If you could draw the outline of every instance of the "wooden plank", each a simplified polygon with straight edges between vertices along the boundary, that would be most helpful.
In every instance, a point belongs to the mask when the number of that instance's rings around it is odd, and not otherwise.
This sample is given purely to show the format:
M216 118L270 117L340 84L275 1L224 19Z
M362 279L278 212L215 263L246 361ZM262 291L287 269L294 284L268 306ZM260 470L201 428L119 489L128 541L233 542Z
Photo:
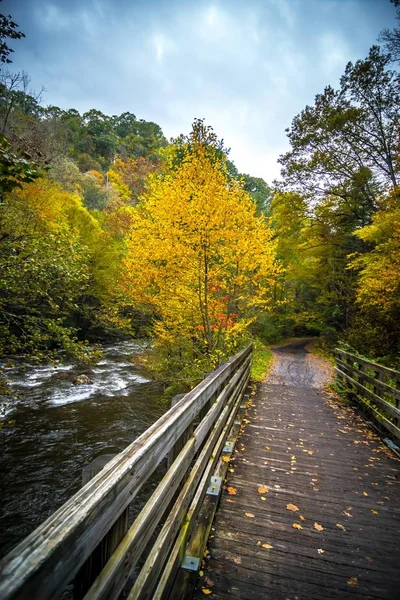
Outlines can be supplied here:
M141 556L147 544L158 525L159 521L190 465L195 453L195 441L193 437L186 444L142 510L103 570L97 578L83 600L103 600L109 598L118 598L131 573Z
M175 460L190 437L193 431L193 422L192 422L175 444L168 454L168 459L167 468L169 469L172 464ZM186 395L184 394L176 394L171 400L171 409Z
M187 518L186 511L196 491L197 486L202 478L205 469L208 471L217 457L231 423L229 416L231 412L234 393L231 397L215 424L213 429L192 469L189 477L186 482L151 551L129 595L128 600L142 600L153 599L153 590L162 569L170 548L173 544L179 529Z
M199 559L199 565L201 565L206 546L220 498L220 493L218 496L212 495L206 495L203 502L192 533L185 550L185 555ZM166 583L162 592L162 598L167 598L170 600L184 600L191 598L198 576L199 569L192 571L187 570L181 566L171 586L171 591ZM213 476L220 477L224 482L230 462L225 460L232 457L240 430L242 420L245 413L245 408L239 408L235 422L232 426L227 439L232 445L232 449L228 452L224 452L220 458ZM161 579L159 588L163 583Z
M339 370L336 366L335 370L342 378L349 382L359 391L367 398L376 404L380 406L392 414L394 417L399 418L400 416L400 410L391 404L384 400L378 396L373 392L365 387L360 383L340 369Z
M398 371L371 361L367 360L356 355L336 348L333 354L337 354L347 358L351 358L355 362L366 365L372 369L381 373L390 379L394 379L396 381L400 381L400 372Z
M234 400L233 410L229 418L228 422L225 426L217 443L216 447L199 484L186 516L185 523L181 529L171 551L166 565L151 600L165 600L167 597L185 553L186 544L190 536L201 508L205 493L209 485L219 455L226 441L228 433L232 426L242 401L241 395L248 383L248 378L246 378ZM127 600L134 600L130 598Z
M99 576L86 596L84 600L100 600L104 598L117 597L128 579L131 572L138 561L148 541L156 528L170 501L186 475L192 459L203 442L230 395L235 389L235 385L249 367L249 359L247 359L242 366L221 393L219 397L209 412L193 433L192 438L188 441L177 459L173 463L130 529L127 535L122 541L108 564Z
M82 566L74 579L73 586L73 596L74 600L81 600L105 565L116 548L128 530L128 524L129 508L127 508L116 520L106 535L100 542L93 552ZM104 468L107 463L115 457L115 454L108 454L99 456L82 470L82 485L86 485L92 478Z
M357 413L319 390L302 389L281 385L262 385L249 412L226 485L232 488L231 492L224 491L214 524L215 529L208 544L209 553L193 599L205 598L202 588L211 591L210 598L266 600L293 598L324 600L347 598L366 600L371 599L398 599L398 564L400 521L400 500L397 491L400 466L375 435L370 432ZM259 493L260 484L268 488L265 493ZM293 527L294 522L301 526L299 530Z
M385 383L378 378L381 374L377 371L375 377L368 375L363 369L361 373L357 371L362 380L373 385L375 388L374 393L378 395L378 391L391 395L395 399L400 399L400 385L399 390ZM341 366L345 366L348 368L350 367L340 359L336 359L336 363Z
M96 476L10 553L0 564L0 597L4 599L23 600L28 597L32 600L50 600L71 581L82 565L109 529L111 524L122 513L163 458L220 385L236 370L251 353L251 345L219 368L197 386L115 458Z

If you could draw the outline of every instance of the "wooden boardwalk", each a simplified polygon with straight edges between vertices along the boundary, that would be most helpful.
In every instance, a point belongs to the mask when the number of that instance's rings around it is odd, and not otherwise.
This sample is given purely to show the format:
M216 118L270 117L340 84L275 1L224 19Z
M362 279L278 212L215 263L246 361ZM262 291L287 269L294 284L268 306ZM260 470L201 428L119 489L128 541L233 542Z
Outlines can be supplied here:
M351 408L346 408L325 393L313 387L312 377L300 380L292 375L302 373L306 358L297 356L294 361L287 359L287 372L261 386L248 412L246 425L239 441L209 542L205 568L193 598L260 600L265 599L283 600L378 599L400 600L400 493L400 463Z

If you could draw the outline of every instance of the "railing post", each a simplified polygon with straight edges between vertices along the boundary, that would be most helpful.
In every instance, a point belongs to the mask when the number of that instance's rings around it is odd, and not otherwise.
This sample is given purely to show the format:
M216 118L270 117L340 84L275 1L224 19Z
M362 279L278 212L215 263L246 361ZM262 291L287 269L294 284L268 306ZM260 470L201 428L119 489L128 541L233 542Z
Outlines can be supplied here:
M105 565L118 545L125 535L128 529L128 522L129 508L126 508L122 514L117 519L107 534L101 541L83 565L75 577L73 583L73 600L82 600L94 581ZM111 459L114 458L115 454L109 454L100 456L83 468L82 475L82 486L86 485L94 476L98 474Z
M193 422L191 422L187 429L186 429L182 435L177 441L168 454L168 470L192 434L193 432ZM186 394L176 394L171 400L171 408L177 404Z

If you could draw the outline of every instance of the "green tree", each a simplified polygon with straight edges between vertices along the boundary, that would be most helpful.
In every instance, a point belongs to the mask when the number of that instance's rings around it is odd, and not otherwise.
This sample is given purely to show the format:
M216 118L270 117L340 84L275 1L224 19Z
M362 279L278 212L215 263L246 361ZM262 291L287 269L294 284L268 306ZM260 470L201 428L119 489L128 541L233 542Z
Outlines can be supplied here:
M18 30L18 26L12 19L10 15L6 16L0 13L0 63L11 63L10 54L15 51L8 45L8 40L14 40L24 38L25 34Z

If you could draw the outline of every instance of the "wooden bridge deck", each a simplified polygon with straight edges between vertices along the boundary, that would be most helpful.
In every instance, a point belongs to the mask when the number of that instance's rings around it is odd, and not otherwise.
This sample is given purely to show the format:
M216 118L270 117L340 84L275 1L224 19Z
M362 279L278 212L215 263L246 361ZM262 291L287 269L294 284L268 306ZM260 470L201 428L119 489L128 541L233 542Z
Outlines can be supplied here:
M246 599L302 600L353 599L376 600L382 598L396 600L400 599L400 493L400 464L353 410L338 404L326 394L310 388L264 383L254 398L243 434L240 438L209 542L205 569L198 583L194 598Z

